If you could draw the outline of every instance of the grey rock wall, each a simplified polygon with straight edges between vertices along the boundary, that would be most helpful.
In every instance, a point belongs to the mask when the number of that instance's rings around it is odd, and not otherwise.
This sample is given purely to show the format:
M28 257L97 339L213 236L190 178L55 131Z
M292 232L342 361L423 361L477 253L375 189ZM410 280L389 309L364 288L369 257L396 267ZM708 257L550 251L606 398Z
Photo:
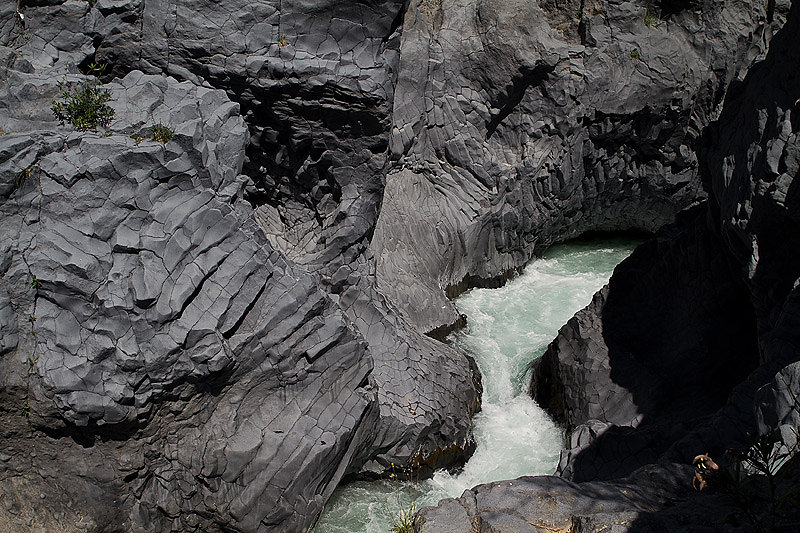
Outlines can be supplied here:
M495 284L551 244L591 230L657 229L672 220L676 212L703 199L694 152L701 129L714 117L725 90L764 50L772 31L762 6L751 2L707 2L659 12L664 18L647 19L647 3L622 1L559 3L491 1L428 0L412 4L405 18L389 148L393 164L388 173L383 206L372 243L378 264L378 286L417 328L428 331L456 322L457 313L446 297L476 283Z
M473 446L470 417L479 407L480 377L468 358L407 327L373 290L374 267L364 248L380 199L386 143L380 139L380 103L391 89L390 66L394 13L381 7L287 6L297 38L291 46L267 32L257 12L227 45L237 48L247 33L260 36L236 57L267 63L241 96L240 67L227 60L231 80L211 79L207 53L173 67L163 44L189 46L187 35L196 36L195 51L215 46L219 34L193 10L180 11L181 34L141 21L161 17L166 5L59 2L25 10L25 19L6 9L3 56L2 209L9 240L3 239L2 390L10 430L2 438L11 453L3 479L14 480L2 524L23 528L29 518L46 528L70 527L84 516L90 529L298 531L310 527L341 478L361 473L379 476L390 463L408 464L424 473L464 461ZM76 68L111 60L103 76L128 75L107 85L117 117L106 132L76 133L55 124L50 107L58 92L57 81L82 82ZM173 127L175 138L164 146L148 138L157 122ZM25 504L44 493L50 510L37 513ZM229 91L227 95L188 70L189 66ZM79 488L66 490L64 483L75 474L83 477ZM65 447L64 476L56 475L60 447ZM34 444L44 450L29 459L24 451ZM313 243L293 241L286 227ZM369 131L353 130L355 114ZM366 111L361 116L352 109L361 98ZM284 85L278 68L292 71ZM360 26L373 37L351 35ZM294 190L297 175L308 185ZM271 95L265 104L252 94ZM314 41L327 31L327 43Z
M433 339L459 319L447 297L475 284L495 284L553 242L595 229L658 229L681 209L703 200L695 154L701 129L715 116L728 87L763 53L776 25L761 2L662 3L661 19L647 25L644 2L510 2L453 0L324 2L300 0L166 2L137 0L22 0L0 5L0 281L0 529L64 531L304 531L313 524L330 493L343 478L383 475L391 462L412 466L421 474L463 462L473 447L470 416L479 408L481 387L474 361ZM55 122L50 108L60 81L81 82L97 63L117 114L108 128L82 134ZM158 122L175 129L174 140L161 145L148 137Z
M34 522L45 529L63 521L59 513L79 513L97 530L165 531L286 528L300 530L310 525L347 467L365 461L368 429L377 423L376 398L366 382L373 365L363 340L310 273L292 264L271 247L242 196L245 179L240 173L248 129L224 92L136 72L108 85L117 114L107 134L75 133L55 126L2 135L4 200L2 210L8 245L3 260L4 309L3 334L5 353L0 361L5 416L16 418L10 429L28 424L42 436L4 434L8 456L4 477L20 485L5 495L12 509L29 494L49 494L49 514ZM13 71L10 85L17 94L37 95L43 123L57 89L51 73L42 75ZM165 145L146 138L152 124L173 124L174 138ZM27 456L26 448L39 441L51 452L65 444L65 454ZM54 495L47 478L66 488L73 475L81 477L83 487ZM9 512L2 518L9 530L25 523L26 514ZM7 124L25 125L17 108L4 109ZM94 493L102 493L106 509L91 501Z
M523 478L479 486L468 491L458 500L447 500L418 514L417 531L537 531L558 529L640 531L704 530L749 531L762 526L789 531L795 528L797 508L770 507L768 486L757 474L749 479L755 489L718 486L700 493L692 488L692 457L706 452L724 468L732 463L727 449L745 450L755 436L774 434L776 451L797 451L798 412L797 289L797 207L793 201L796 166L800 56L796 45L800 32L800 13L795 2L785 26L773 37L767 57L752 68L743 81L732 84L718 119L704 132L699 160L709 202L682 215L675 226L662 231L618 267L608 285L562 329L534 370L533 392L571 431L569 447L562 453L558 477ZM776 494L790 494L800 482L796 459L772 463L773 472L781 468Z

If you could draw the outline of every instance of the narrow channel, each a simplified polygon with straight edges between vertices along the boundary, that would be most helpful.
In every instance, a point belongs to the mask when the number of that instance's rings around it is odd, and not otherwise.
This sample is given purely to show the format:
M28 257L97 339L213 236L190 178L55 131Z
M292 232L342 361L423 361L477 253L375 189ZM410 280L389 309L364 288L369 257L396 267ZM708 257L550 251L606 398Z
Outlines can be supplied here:
M442 471L421 482L380 481L351 483L335 490L314 530L315 533L385 533L390 532L393 518L403 509L433 505L443 498L460 496L463 491L478 484L528 475L552 474L556 467L563 438L562 431L526 393L531 362L541 356L562 325L576 312L587 305L595 292L607 282L616 266L642 241L626 238L580 239L550 248L542 258L532 261L519 276L499 289L474 289L459 297L456 302L458 309L468 317L468 327L447 338L452 344L475 358L483 376L484 393L481 412L474 418L477 449L462 471L455 475Z

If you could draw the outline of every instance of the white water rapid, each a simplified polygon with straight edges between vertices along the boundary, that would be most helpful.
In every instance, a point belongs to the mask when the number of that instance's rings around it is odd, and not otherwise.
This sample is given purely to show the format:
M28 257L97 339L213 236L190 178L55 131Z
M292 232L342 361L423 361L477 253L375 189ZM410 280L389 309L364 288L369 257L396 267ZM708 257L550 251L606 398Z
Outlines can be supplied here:
M438 472L430 479L419 482L382 481L354 483L337 488L314 529L314 533L388 533L394 516L413 505L415 509L435 504L442 498L460 496L463 491L478 484L528 475L550 474L554 472L562 444L562 432L526 393L530 363L541 355L560 328L572 315L590 302L593 294L607 282L615 266L627 256L640 241L616 238L600 240L580 240L553 247L540 259L532 261L521 275L499 289L474 289L456 300L457 308L468 317L468 327L450 336L449 340L458 348L469 353L475 358L483 376L482 410L474 419L477 450L459 474L451 475L444 471Z

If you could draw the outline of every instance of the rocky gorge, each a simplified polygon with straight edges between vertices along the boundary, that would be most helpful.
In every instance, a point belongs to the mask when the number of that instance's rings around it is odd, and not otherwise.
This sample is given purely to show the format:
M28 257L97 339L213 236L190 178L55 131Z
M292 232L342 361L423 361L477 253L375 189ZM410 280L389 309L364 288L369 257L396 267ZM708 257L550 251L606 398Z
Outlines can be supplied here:
M22 0L0 6L0 213L3 223L0 263L0 527L10 531L307 531L333 490L343 480L384 476L395 463L421 475L462 464L474 448L470 418L480 406L481 380L474 361L436 339L462 322L450 298L473 286L497 286L549 245L592 231L658 232L624 263L590 305L567 323L534 370L532 393L570 433L557 474L482 485L417 514L418 531L637 530L738 527L730 494L692 489L692 457L705 452L716 458L749 433L779 430L778 444L795 447L798 426L797 257L800 250L794 182L799 163L800 17L796 3L706 0L544 0L276 1ZM97 75L115 113L107 125L83 131L57 120L50 108L68 85L93 84ZM167 126L172 139L154 139L154 127Z

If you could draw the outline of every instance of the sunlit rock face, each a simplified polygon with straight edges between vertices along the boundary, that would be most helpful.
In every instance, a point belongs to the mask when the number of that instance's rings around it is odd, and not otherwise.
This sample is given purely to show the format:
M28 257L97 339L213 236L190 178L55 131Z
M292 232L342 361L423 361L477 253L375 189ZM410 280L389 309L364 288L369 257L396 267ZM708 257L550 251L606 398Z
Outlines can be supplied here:
M50 531L72 531L80 524L97 531L301 531L312 525L333 488L348 475L382 475L393 462L429 469L462 463L474 445L470 417L479 406L480 377L470 359L425 335L456 322L455 311L445 297L473 284L496 282L550 243L593 229L656 229L684 207L702 199L695 152L699 131L712 118L729 85L763 54L773 30L759 1L662 6L658 19L645 23L647 8L632 2L605 2L566 12L551 2L312 2L308 1L196 2L49 0L0 6L0 351L1 481L0 530L39 526ZM78 84L99 74L116 115L108 126L84 133L55 120L50 107L63 97L59 82ZM173 131L168 143L151 138L158 123Z
M428 332L458 319L442 288L459 288L476 283L493 284L550 244L591 230L656 229L673 220L674 213L703 199L695 152L701 130L715 116L729 82L742 77L753 60L763 54L772 29L759 2L672 3L614 2L444 1L415 2L405 17L389 147L391 161L383 204L372 245L378 261L378 286L416 326Z

